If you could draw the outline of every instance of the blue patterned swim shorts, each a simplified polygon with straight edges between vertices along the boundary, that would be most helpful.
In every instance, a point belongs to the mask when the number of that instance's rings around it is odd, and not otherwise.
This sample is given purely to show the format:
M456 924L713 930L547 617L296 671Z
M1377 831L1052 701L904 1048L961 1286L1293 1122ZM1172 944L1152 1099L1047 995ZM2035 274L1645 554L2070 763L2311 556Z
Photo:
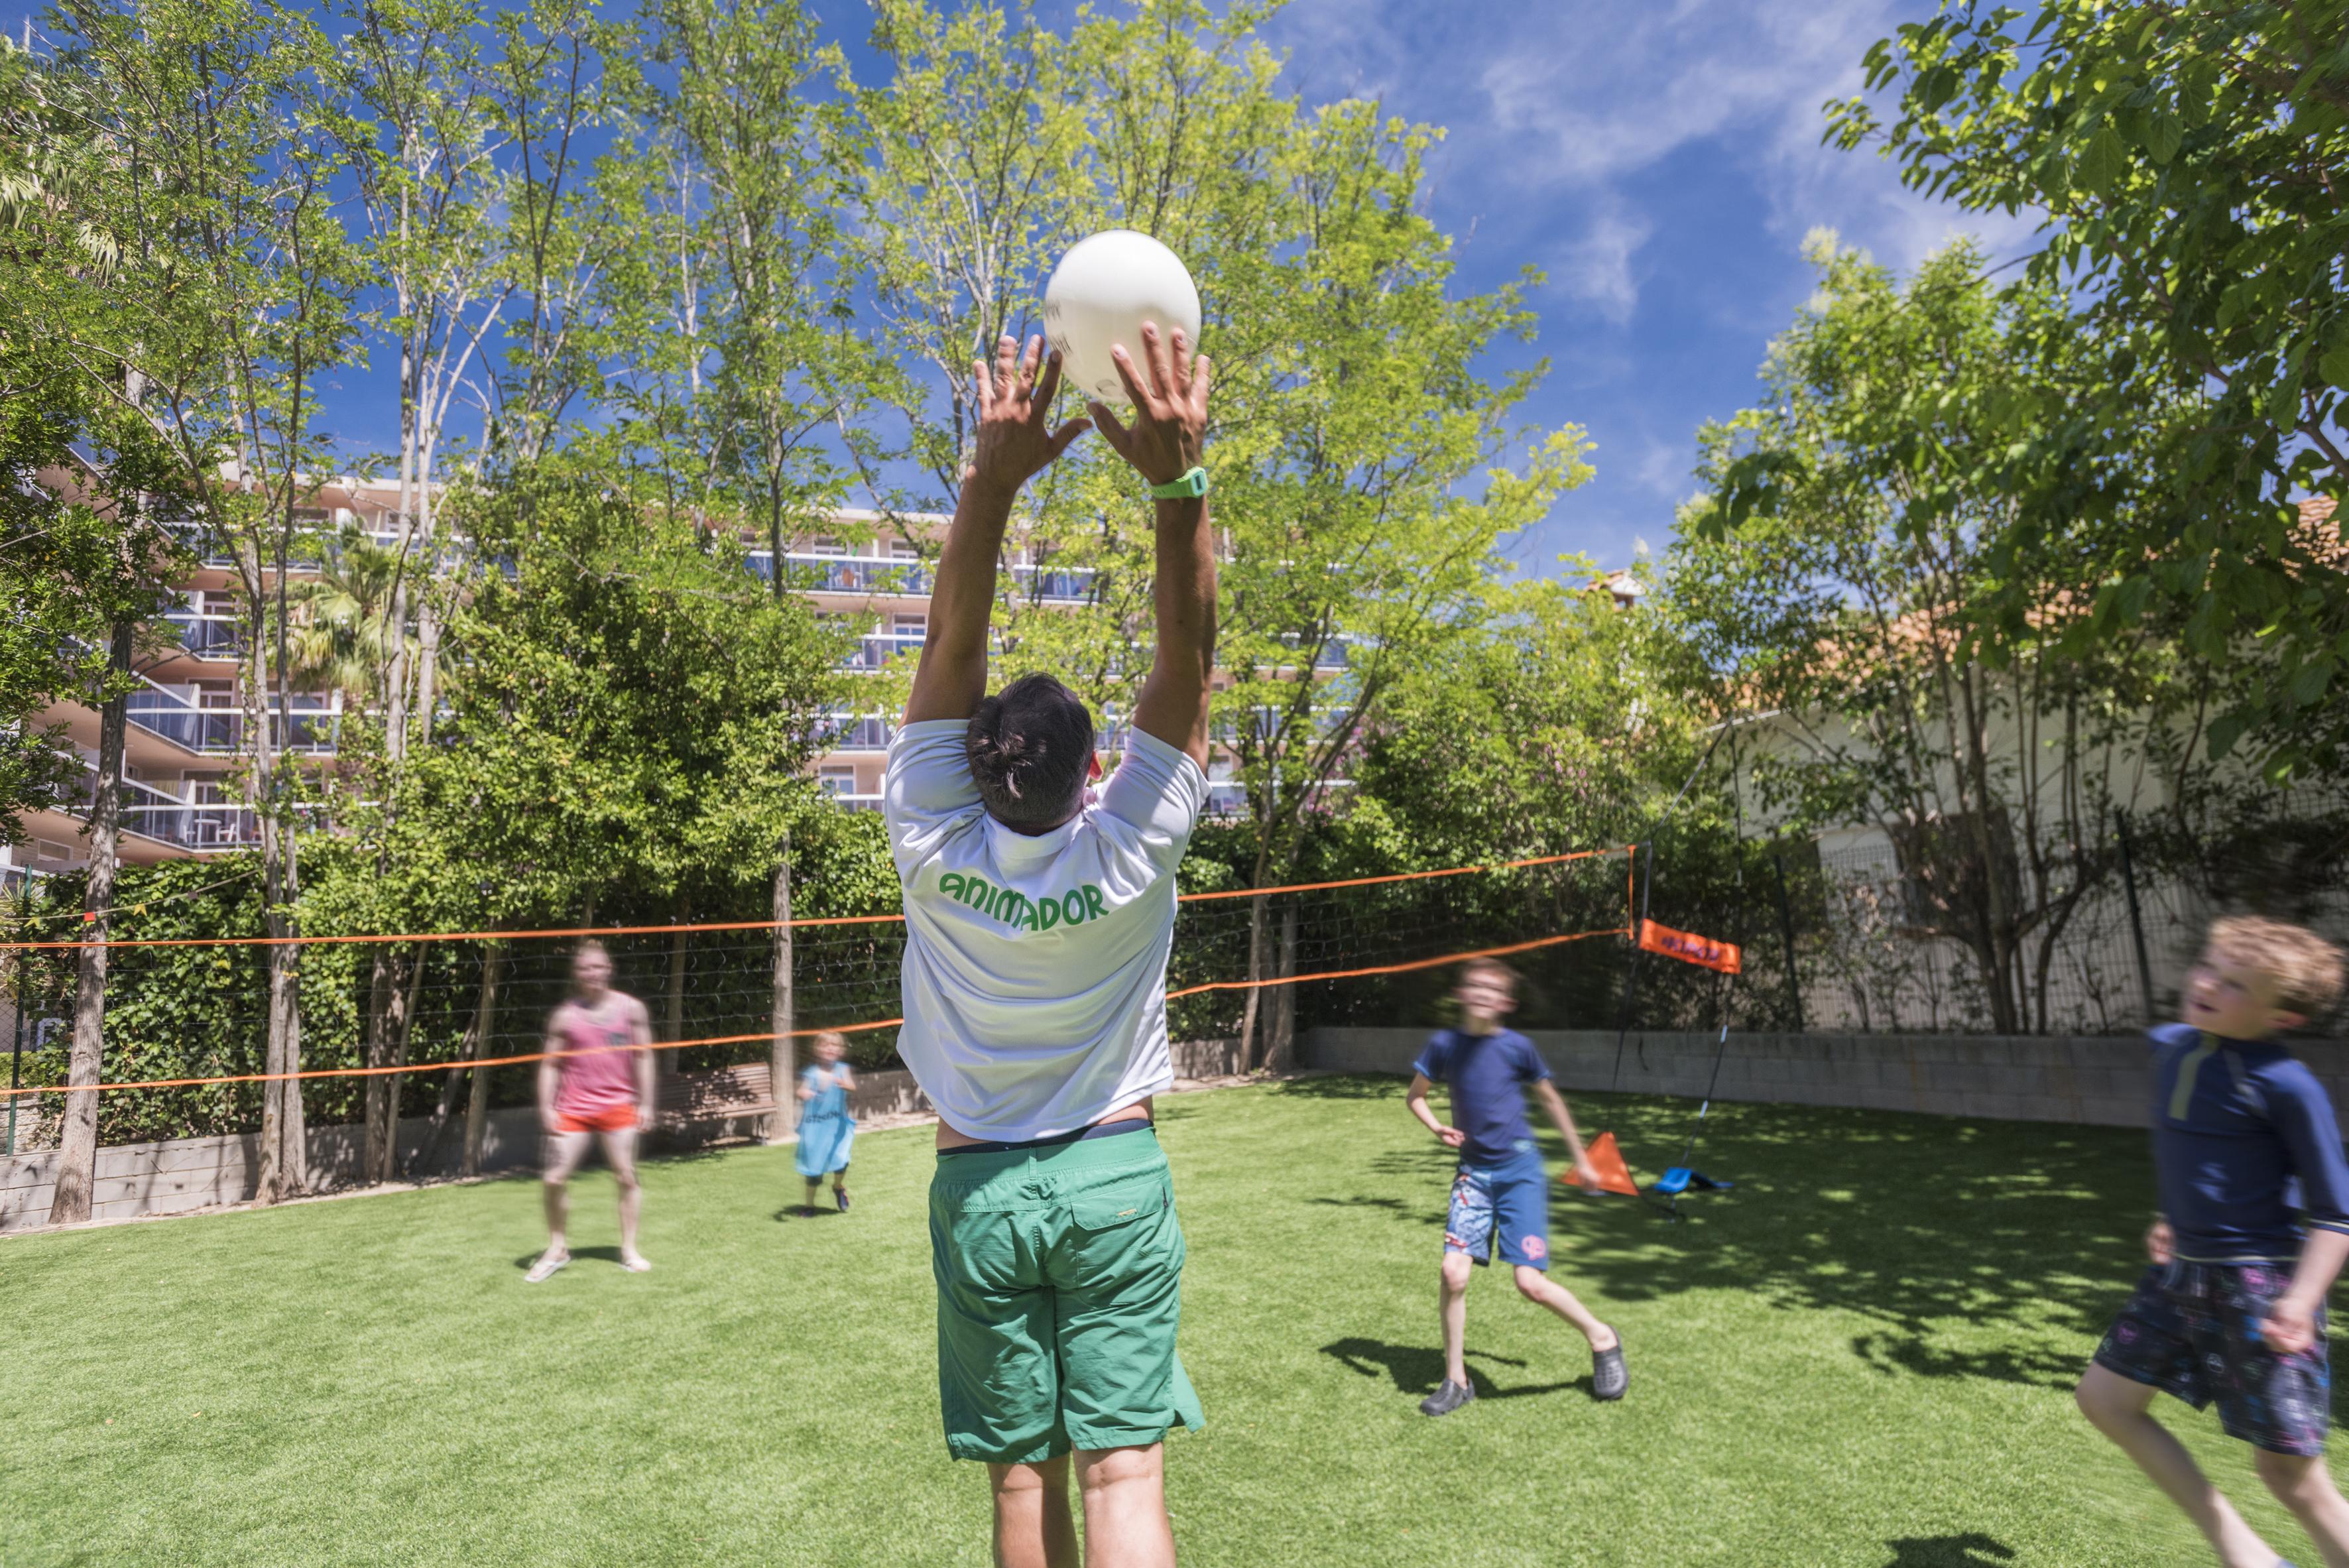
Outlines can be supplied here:
M2269 1451L2299 1456L2322 1455L2329 1425L2329 1366L2323 1311L2317 1312L2315 1341L2308 1350L2286 1356L2266 1345L2258 1328L2273 1303L2290 1289L2292 1272L2288 1264L2228 1264L2178 1262L2150 1266L2094 1355L2095 1361L2119 1375L2172 1394L2199 1409L2216 1400L2225 1432Z
M1545 1270L1548 1267L1547 1178L1538 1150L1529 1140L1521 1145L1507 1162L1497 1166L1461 1165L1454 1181L1446 1220L1445 1252L1464 1253L1482 1266L1496 1254L1505 1264Z

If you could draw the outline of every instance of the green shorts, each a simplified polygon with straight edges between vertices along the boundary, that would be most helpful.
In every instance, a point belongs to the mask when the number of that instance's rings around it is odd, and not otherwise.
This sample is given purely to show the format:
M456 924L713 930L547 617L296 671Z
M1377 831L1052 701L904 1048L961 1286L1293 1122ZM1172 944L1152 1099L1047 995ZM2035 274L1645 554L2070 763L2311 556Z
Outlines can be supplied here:
M930 1193L930 1230L938 1300L939 1381L947 1443L954 1458L1000 1463L1037 1463L1071 1450L1153 1445L1174 1424L1200 1429L1205 1418L1175 1349L1185 1243L1174 1211L1167 1161L1154 1131L1137 1131L1033 1149L941 1154Z

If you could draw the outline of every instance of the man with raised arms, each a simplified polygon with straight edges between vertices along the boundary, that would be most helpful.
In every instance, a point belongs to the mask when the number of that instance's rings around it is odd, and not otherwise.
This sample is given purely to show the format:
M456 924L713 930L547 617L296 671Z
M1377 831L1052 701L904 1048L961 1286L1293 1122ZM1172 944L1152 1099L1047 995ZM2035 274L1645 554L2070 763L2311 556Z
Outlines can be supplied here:
M1084 433L1086 423L1050 424L1061 357L1004 337L992 366L977 365L977 443L937 571L927 638L884 780L884 810L907 915L899 1052L941 1115L929 1222L938 1306L940 1401L949 1452L990 1467L996 1562L1010 1568L1075 1568L1078 1541L1066 1490L1072 1467L1081 1497L1088 1568L1160 1568L1175 1561L1163 1485L1163 1435L1204 1418L1175 1348L1184 1245L1151 1102L1172 1080L1164 991L1176 911L1175 872L1207 794L1209 684L1215 645L1215 571L1201 456L1211 366L1182 335L1151 329L1114 355L1133 407L1130 426L1096 403L1092 422L1139 474L1155 508L1155 650L1121 764L1097 795L1093 720L1081 699L1048 674L1029 674L988 696L988 641L999 557L1019 489Z

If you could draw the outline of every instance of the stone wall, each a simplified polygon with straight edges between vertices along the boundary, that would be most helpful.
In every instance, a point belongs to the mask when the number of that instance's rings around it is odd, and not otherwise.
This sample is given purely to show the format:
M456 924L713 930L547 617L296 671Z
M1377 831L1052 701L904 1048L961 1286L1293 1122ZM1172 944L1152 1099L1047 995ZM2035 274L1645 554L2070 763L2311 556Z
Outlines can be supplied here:
M256 1137L250 1133L107 1147L98 1151L92 1218L102 1222L178 1212L248 1202L257 1179ZM0 1233L46 1226L53 1194L57 1155L54 1150L0 1158ZM520 1106L492 1113L484 1134L483 1173L537 1168L543 1154L537 1109ZM358 1125L313 1127L306 1131L313 1185L323 1192L357 1186L364 1135ZM851 1110L861 1121L930 1112L930 1105L908 1073L899 1070L859 1074ZM444 1128L429 1162L419 1158L431 1135L429 1118L414 1118L398 1123L399 1168L425 1180L451 1177L459 1167L462 1138L461 1119ZM712 1117L648 1136L648 1153L764 1137L765 1114ZM1236 1040L1179 1042L1172 1048L1176 1076L1197 1079L1237 1071Z
M1936 1035L1744 1035L1731 1033L1715 1097L1723 1100L1812 1104L2004 1119L2141 1127L2148 1120L2147 1051L2143 1037L1991 1037ZM1706 1092L1719 1037L1713 1034L1633 1031L1622 1046L1619 1079L1616 1072L1618 1037L1614 1031L1530 1031L1562 1088L1697 1097ZM1299 1042L1300 1061L1310 1069L1405 1074L1429 1030L1346 1027L1309 1029ZM2338 1106L2349 1104L2349 1043L2315 1040L2294 1042L2293 1049L2313 1068Z

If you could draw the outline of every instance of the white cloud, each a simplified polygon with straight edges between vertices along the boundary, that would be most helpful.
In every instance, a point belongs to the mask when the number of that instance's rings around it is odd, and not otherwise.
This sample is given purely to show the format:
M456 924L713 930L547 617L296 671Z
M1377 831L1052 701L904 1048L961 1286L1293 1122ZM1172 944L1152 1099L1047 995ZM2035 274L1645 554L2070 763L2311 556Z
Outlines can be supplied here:
M1579 233L1547 260L1563 287L1620 323L1639 298L1633 255L1655 227L1630 193L1641 175L1693 147L1744 171L1765 204L1769 229L1791 255L1806 229L1825 222L1896 267L1908 268L1955 232L1971 229L2002 254L2020 249L2031 226L1964 212L1902 188L1892 165L1823 144L1822 103L1862 90L1861 58L1870 44L1927 8L1914 0L1679 0L1671 6L1590 0L1528 5L1490 0L1295 0L1268 30L1291 51L1291 70L1311 92L1381 98L1391 110L1447 124L1448 142L1431 162L1449 201L1479 214L1490 242L1511 243L1510 229L1539 225L1555 232L1559 211L1586 207Z
M1633 472L1633 479L1640 487L1667 500L1678 500L1692 488L1691 465L1682 448L1651 439L1646 444Z
M1652 232L1653 223L1624 209L1622 203L1609 200L1591 219L1583 237L1568 246L1553 263L1553 276L1574 296L1595 304L1606 316L1619 324L1629 320L1637 304L1638 285L1632 272L1632 258Z

